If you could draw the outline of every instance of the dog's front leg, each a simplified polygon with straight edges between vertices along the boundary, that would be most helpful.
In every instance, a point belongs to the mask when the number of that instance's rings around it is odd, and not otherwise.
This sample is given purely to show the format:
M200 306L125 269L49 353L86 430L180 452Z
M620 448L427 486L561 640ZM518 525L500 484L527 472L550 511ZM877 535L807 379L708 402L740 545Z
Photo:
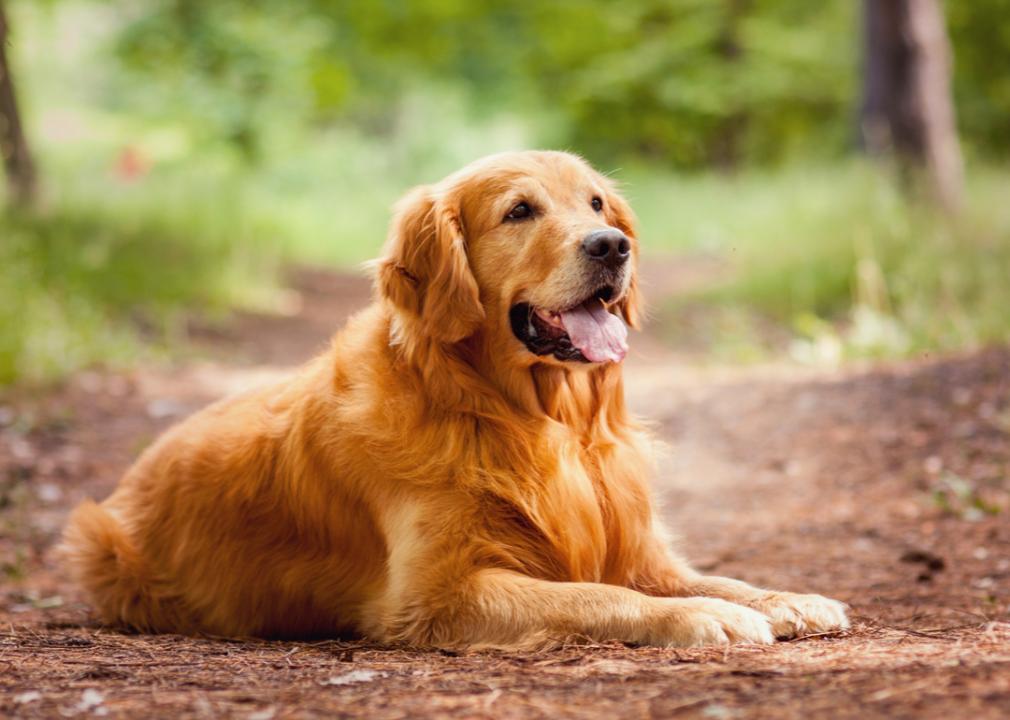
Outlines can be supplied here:
M543 648L559 645L572 636L600 641L615 640L634 644L684 647L742 642L771 643L773 639L767 617L754 610L714 598L654 598L624 587L594 583L558 582L539 580L507 570L484 569L427 602L414 602L407 615L401 615L386 631L387 638L414 644L453 647Z
M788 638L809 634L845 629L850 625L844 603L816 594L803 594L765 590L731 578L701 575L666 547L666 543L656 536L642 556L642 563L631 585L647 594L676 597L705 597L722 599L758 610L770 618L775 637Z
M779 638L790 638L810 634L846 629L850 626L845 605L838 601L821 595L774 591L754 587L740 580L718 576L698 576L687 588L687 595L721 598L742 604L760 611L770 618L775 636Z

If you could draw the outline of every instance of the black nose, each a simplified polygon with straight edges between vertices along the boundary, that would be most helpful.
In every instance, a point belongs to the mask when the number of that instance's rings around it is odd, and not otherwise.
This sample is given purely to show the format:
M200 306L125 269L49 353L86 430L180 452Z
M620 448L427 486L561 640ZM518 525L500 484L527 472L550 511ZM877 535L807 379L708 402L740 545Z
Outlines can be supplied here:
M612 228L593 232L583 240L583 250L590 259L604 263L607 267L616 268L624 264L628 259L631 247L628 238L620 231Z

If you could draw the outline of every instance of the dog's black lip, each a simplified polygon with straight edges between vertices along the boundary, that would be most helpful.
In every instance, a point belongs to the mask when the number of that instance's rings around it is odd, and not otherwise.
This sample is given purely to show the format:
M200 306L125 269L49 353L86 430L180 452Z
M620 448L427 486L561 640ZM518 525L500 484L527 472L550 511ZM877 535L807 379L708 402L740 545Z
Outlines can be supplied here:
M533 306L527 302L520 302L511 307L509 313L510 324L514 335L519 339L532 354L539 356L551 355L560 361L591 362L581 351L573 345L567 333L549 334L550 326L540 318ZM598 288L579 302L567 308L550 312L561 313L583 304L592 299L598 299L608 303L613 297L615 291L613 286L608 284ZM537 328L538 324L542 326L538 332Z
M591 297L597 299L601 300L605 303L610 302L614 294L614 287L610 285L604 285L594 292Z

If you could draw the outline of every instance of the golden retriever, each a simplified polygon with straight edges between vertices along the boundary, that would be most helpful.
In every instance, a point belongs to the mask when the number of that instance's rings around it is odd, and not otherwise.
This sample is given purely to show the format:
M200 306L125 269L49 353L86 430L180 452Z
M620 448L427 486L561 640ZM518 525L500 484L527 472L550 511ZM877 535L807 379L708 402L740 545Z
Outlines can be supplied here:
M286 382L218 402L172 429L142 455L107 501L77 507L63 540L69 568L107 621L145 631L288 638L353 634L413 646L544 648L578 637L663 647L756 642L847 627L844 605L825 597L765 591L736 580L700 575L671 550L649 496L650 440L628 415L621 385L627 326L637 326L640 311L636 272L638 251L633 213L611 183L576 156L559 152L519 152L486 157L434 185L415 188L398 205L382 258L375 263L375 300L336 335L327 351Z

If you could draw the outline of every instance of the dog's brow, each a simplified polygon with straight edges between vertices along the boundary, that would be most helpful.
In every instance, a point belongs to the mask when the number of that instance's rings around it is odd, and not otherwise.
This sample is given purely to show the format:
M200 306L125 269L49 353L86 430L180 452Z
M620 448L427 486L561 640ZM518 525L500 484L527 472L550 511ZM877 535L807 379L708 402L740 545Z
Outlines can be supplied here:
M511 182L507 188L500 194L503 203L507 203L523 201L532 201L542 205L544 200L552 198L548 187L538 178L526 176L518 180Z

